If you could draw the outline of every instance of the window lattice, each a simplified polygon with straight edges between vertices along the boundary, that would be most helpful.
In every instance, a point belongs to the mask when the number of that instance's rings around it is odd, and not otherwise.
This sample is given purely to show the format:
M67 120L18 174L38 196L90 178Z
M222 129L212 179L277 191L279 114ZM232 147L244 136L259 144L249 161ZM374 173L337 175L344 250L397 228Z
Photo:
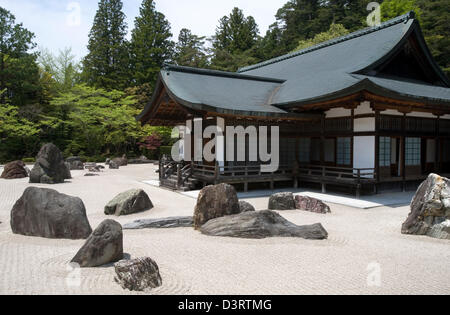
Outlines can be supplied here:
M389 137L380 137L379 164L382 167L386 167L391 165L391 138Z
M417 166L421 165L421 138L406 138L406 143L405 141L406 149L405 148L406 159L405 157L407 167L408 166Z
M337 138L337 164L340 165L351 165L351 138Z

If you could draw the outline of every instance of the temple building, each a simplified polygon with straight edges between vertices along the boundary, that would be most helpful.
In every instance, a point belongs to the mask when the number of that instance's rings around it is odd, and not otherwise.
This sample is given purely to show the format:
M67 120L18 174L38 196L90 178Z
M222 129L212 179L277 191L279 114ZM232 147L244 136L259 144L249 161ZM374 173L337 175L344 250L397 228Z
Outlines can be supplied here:
M412 12L393 20L299 51L241 69L234 73L167 65L162 69L152 100L138 118L142 123L157 126L170 126L185 125L188 120L202 119L205 125L213 123L219 118L223 118L227 126L280 126L280 168L274 173L262 173L257 162L190 163L161 162L160 178L163 185L181 189L194 188L195 183L211 184L223 182L240 185L246 190L252 185L268 184L272 189L278 182L291 183L296 186L318 186L324 190L334 188L359 194L398 189L414 189L431 171L443 175L450 173L450 82L433 59L424 39L419 23Z

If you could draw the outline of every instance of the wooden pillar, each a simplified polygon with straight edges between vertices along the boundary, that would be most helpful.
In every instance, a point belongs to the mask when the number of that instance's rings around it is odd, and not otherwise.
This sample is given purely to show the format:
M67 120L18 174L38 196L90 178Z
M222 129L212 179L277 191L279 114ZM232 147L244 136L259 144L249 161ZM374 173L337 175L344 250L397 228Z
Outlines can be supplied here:
M380 171L380 137L379 133L380 127L380 111L376 110L375 113L375 178L375 185L374 183L375 188L374 189L376 193L377 191L377 187L378 183L380 183L381 176Z
M402 170L402 191L405 192L406 190L406 113L405 113L402 120L402 152L401 156Z
M325 160L325 121L326 117L325 113L322 117L321 124L321 142L320 157L321 163L320 163L323 168L322 171L322 178L321 182L322 188L322 193L326 194L326 185L324 181L325 179L325 166L324 168Z

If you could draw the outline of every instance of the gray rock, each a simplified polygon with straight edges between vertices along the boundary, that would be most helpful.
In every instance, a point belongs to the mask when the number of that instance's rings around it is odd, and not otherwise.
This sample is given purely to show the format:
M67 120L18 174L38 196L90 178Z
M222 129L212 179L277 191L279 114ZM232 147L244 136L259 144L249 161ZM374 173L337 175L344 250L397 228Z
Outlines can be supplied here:
M128 165L128 161L125 155L124 155L120 158L115 158L110 162L113 162L119 166L119 167L123 166L127 166Z
M85 239L91 234L92 230L87 218L85 207L81 199L61 194L54 190L41 188L29 187L24 192L21 198L15 204L11 212L11 226L13 233L22 235L56 239Z
M331 210L329 206L320 200L313 198L310 197L297 195L296 197L295 195L295 205L296 209L312 212L317 213L324 214L331 213Z
M94 177L99 176L99 174L89 173L88 173L83 176L88 177Z
M83 246L74 257L71 262L76 263L82 268L96 267L119 261L124 258L123 251L123 234L121 225L115 221L111 220L104 220L89 237Z
M295 204L293 193L289 192L285 193L277 193L272 195L269 200L269 207L268 205L269 210L294 210L296 209Z
M131 260L124 260L120 261L114 265L116 274L115 281L120 284L123 289L133 291L144 291L148 289L156 288L162 285L162 279L160 275L158 266L155 261L148 257L143 258L139 258Z
M307 239L322 240L327 239L328 234L321 224L317 224L306 226L298 226L288 221L276 212L265 210L263 211L242 213L237 215L228 216L211 220L202 226L200 230L203 234L211 236L230 237L240 238L259 239L270 237L297 237Z
M112 200L105 206L105 214L108 215L117 215L115 216L127 215L152 209L153 205L148 195L141 189L133 189L122 193L117 196Z
M109 165L109 169L119 169L119 165L115 162L114 161L110 161Z
M16 161L6 164L0 177L0 178L7 179L19 179L28 177L28 173L24 162L22 161Z
M194 227L198 229L207 222L212 219L240 213L240 209L239 202L235 188L233 186L226 184L222 184L218 185L205 187L200 191L194 213Z
M431 237L438 238L450 239L450 235L448 229L446 221L450 220L449 212L450 198L450 180L435 174L430 174L428 178L419 187L411 203L411 212L402 227L402 234L427 235Z
M84 169L84 165L80 157L70 157L66 159L66 162L70 170L82 170Z
M138 220L134 222L124 225L123 227L125 230L144 229L170 228L193 227L193 217L169 217L171 218L152 219Z
M55 145L51 144L45 144L41 149L36 159L36 162L30 174L30 183L55 184L59 183L63 183L65 179L70 179L71 177L70 171L65 163L61 152Z
M247 212L251 212L256 211L256 210L253 205L245 201L239 201L240 208L240 212L242 213Z

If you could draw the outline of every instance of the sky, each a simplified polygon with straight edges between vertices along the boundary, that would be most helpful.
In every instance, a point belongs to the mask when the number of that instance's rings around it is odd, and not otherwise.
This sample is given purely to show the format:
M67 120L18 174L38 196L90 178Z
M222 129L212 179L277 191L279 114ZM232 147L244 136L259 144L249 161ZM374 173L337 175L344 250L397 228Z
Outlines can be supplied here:
M8 10L16 16L16 22L21 23L36 35L35 41L40 48L45 48L55 53L66 47L71 47L74 54L80 60L87 52L88 35L98 6L98 1L92 0L0 0L0 6ZM252 15L258 23L261 35L265 34L269 26L275 22L275 13L289 0L156 0L156 9L164 14L171 24L174 39L178 38L179 31L183 28L188 28L195 34L201 36L210 36L214 34L220 18L229 14L234 6L243 9L245 15ZM134 25L134 19L139 13L139 8L142 0L123 0L125 13L127 17L128 30L131 31Z

